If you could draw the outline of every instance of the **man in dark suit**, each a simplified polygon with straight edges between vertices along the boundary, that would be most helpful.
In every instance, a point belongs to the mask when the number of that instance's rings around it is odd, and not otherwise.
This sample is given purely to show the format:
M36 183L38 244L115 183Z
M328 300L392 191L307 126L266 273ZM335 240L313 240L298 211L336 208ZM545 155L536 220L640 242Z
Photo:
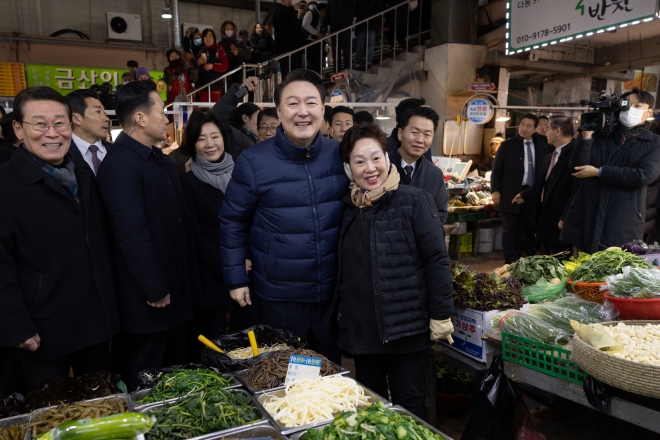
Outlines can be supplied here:
M425 103L425 98L406 98L399 102L399 103L395 108L395 115L397 124L388 138L388 155L399 149L401 142L399 141L398 134L400 127L400 123L402 118L408 111L416 109L423 106ZM432 162L432 153L430 147L424 155L425 158Z
M112 144L105 140L109 129L109 118L105 115L105 110L96 92L89 89L79 89L70 93L65 97L72 111L73 133L71 144L71 152L84 160L96 175L101 164Z
M132 391L137 387L137 374L144 369L184 363L187 355L185 323L192 318L192 309L189 264L194 264L189 224L183 192L174 164L154 145L166 139L167 118L163 113L164 105L152 81L138 81L124 85L117 93L117 115L123 130L101 165L98 175L98 182L114 237L114 256L118 279L118 298L122 333L113 342L113 357L119 371ZM173 352L168 351L168 345L176 347Z
M574 126L571 117L561 116L555 116L550 119L549 128L547 134L549 143L554 147L553 153L547 156L545 161L536 174L534 185L524 190L514 198L514 203L522 204L529 203L532 214L531 218L532 222L537 224L536 235L536 243L541 244L543 253L549 255L570 250L570 246L561 243L560 234L571 197L577 190L580 180L572 176L574 168L571 158L577 142L573 139L574 133Z
M119 329L116 301L115 276L104 210L94 177L83 161L68 153L72 134L70 109L63 96L49 87L31 87L20 92L14 102L14 132L22 143L0 172L0 346L14 347L28 388L55 377L68 377L72 368L75 376L98 370L112 370L109 342Z
M503 226L502 234L503 248L506 262L511 263L519 260L521 249L528 255L535 255L533 232L528 230L529 205L513 203L514 198L521 192L534 184L535 175L544 162L548 146L534 134L539 120L537 116L532 114L525 114L522 119L519 126L519 136L502 143L497 153L491 176L492 197L497 210L501 213Z
M297 12L293 5L293 0L281 0L281 3L275 5L272 11L275 43L275 51L276 55L281 55L295 50L301 47L305 42L298 19ZM301 67L302 53L297 53L291 56L281 59L280 62L281 71L283 78L291 71Z
M14 132L13 125L13 111L1 117L0 120L0 165L10 160L16 149L20 143Z
M401 177L401 182L424 190L434 198L443 225L448 217L447 207L448 197L442 171L432 163L424 158L433 141L434 134L440 118L438 114L430 107L419 107L410 110L401 117L397 136L401 143L401 148L388 153L390 162L396 166Z

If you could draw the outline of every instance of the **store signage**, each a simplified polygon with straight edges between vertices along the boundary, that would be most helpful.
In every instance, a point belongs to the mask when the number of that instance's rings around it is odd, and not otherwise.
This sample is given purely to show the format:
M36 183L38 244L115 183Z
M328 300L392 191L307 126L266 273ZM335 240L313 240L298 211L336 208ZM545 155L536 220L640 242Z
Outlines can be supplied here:
M490 102L484 99L476 99L468 104L466 111L466 115L468 119L472 122L476 124L486 124L492 119L494 111Z
M507 9L507 34L506 53L511 54L555 44L625 27L654 19L658 5L657 0L508 0Z
M10 63L0 62L0 96L9 97L15 96L26 87L26 83L24 65L21 63Z
M492 91L496 90L496 85L492 82L490 83L471 83L469 89L471 91Z
M482 338L485 332L485 326L498 311L497 310L484 312L466 308L455 307L451 318L454 329L452 336L454 343L450 345L445 340L441 340L440 342L463 354L481 362L487 362L488 358L491 354L491 349Z
M36 64L26 64L25 68L27 76L27 83L28 87L37 86L47 86L52 88L65 95L76 89L83 89L88 88L95 84L99 85L108 82L115 88L122 83L121 76L127 69L100 68L94 67L66 66ZM156 81L162 79L163 71L150 71L150 76ZM166 99L166 91L162 89L161 97Z
M345 70L340 72L331 75L330 79L334 84L336 82L343 79L348 79L349 76L348 71L349 70Z
M291 355L285 380L285 384L288 385L289 383L304 379L315 379L319 377L322 364L322 358L295 355Z

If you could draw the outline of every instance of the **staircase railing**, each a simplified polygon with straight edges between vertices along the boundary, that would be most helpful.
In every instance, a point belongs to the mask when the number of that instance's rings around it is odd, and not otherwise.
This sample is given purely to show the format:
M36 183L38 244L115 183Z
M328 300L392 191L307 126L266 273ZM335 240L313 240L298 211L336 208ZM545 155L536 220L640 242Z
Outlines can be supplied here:
M336 73L345 69L353 69L353 34L358 26L366 25L364 66L358 66L366 71L368 67L369 31L369 22L380 17L380 60L379 65L383 65L383 57L386 47L384 38L385 34L384 27L386 23L386 15L393 12L394 16L394 27L392 33L393 39L391 47L393 57L397 55L397 49L403 50L403 45L397 48L399 36L405 43L405 50L408 51L410 42L416 40L418 44L422 44L422 36L430 32L430 29L422 30L423 6L423 0L417 1L417 8L420 16L416 34L410 34L410 0L406 0L401 3L360 21L354 23L350 26L331 33L318 40L312 41L299 48L272 58L280 63L286 58L290 67L292 57L304 55L303 62L308 65L308 49L315 45L321 45L319 52L319 68L316 72L322 77L328 73ZM248 71L254 70L255 74L259 75L262 71L269 69L271 60L265 62L256 64L244 64L224 74L220 77L198 88L187 94L187 99L199 92L207 90L208 102L211 102L211 86L223 80L226 91L228 86L227 79L241 70L244 81L247 76ZM340 53L335 53L333 66L325 68L323 61L325 57L323 48L327 41L335 43L333 47L335 51L339 51L339 36L347 32L351 32L349 47L350 54L349 65L340 70L340 65L343 59ZM399 8L406 8L405 36L400 34L398 19ZM257 90L257 96L261 96L261 81ZM374 53L377 46L374 40ZM273 86L269 92L273 93Z

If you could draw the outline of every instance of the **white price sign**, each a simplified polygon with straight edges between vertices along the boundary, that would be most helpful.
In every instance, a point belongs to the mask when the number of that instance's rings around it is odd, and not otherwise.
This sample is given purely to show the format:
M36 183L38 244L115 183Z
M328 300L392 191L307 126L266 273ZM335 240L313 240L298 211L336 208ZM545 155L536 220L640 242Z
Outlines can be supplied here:
M475 124L486 124L492 119L493 115L493 110L491 104L487 100L483 99L476 99L468 104L466 111L466 115L469 120Z
M507 54L519 53L525 50L535 49L603 32L653 19L658 9L658 0L509 0L507 7Z
M313 357L292 355L288 367L287 374L285 380L285 385L303 379L314 379L320 376L320 372L322 364L322 359Z

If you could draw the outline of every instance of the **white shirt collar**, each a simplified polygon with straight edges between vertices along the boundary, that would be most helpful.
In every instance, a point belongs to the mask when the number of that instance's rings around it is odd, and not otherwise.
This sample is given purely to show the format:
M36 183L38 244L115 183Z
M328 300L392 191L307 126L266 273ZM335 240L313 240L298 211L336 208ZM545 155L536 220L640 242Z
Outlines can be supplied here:
M408 164L402 157L401 162L401 168L404 169L405 169L406 166L412 166L414 172L416 168L416 161L411 164Z
M558 156L561 152L561 149L570 143L570 141L569 141L557 148L556 149L557 153L558 151Z
M77 136L74 132L72 138L82 155L84 157L88 150L91 144ZM106 153L106 149L103 143L99 138L98 142L93 143L98 147L100 152Z

